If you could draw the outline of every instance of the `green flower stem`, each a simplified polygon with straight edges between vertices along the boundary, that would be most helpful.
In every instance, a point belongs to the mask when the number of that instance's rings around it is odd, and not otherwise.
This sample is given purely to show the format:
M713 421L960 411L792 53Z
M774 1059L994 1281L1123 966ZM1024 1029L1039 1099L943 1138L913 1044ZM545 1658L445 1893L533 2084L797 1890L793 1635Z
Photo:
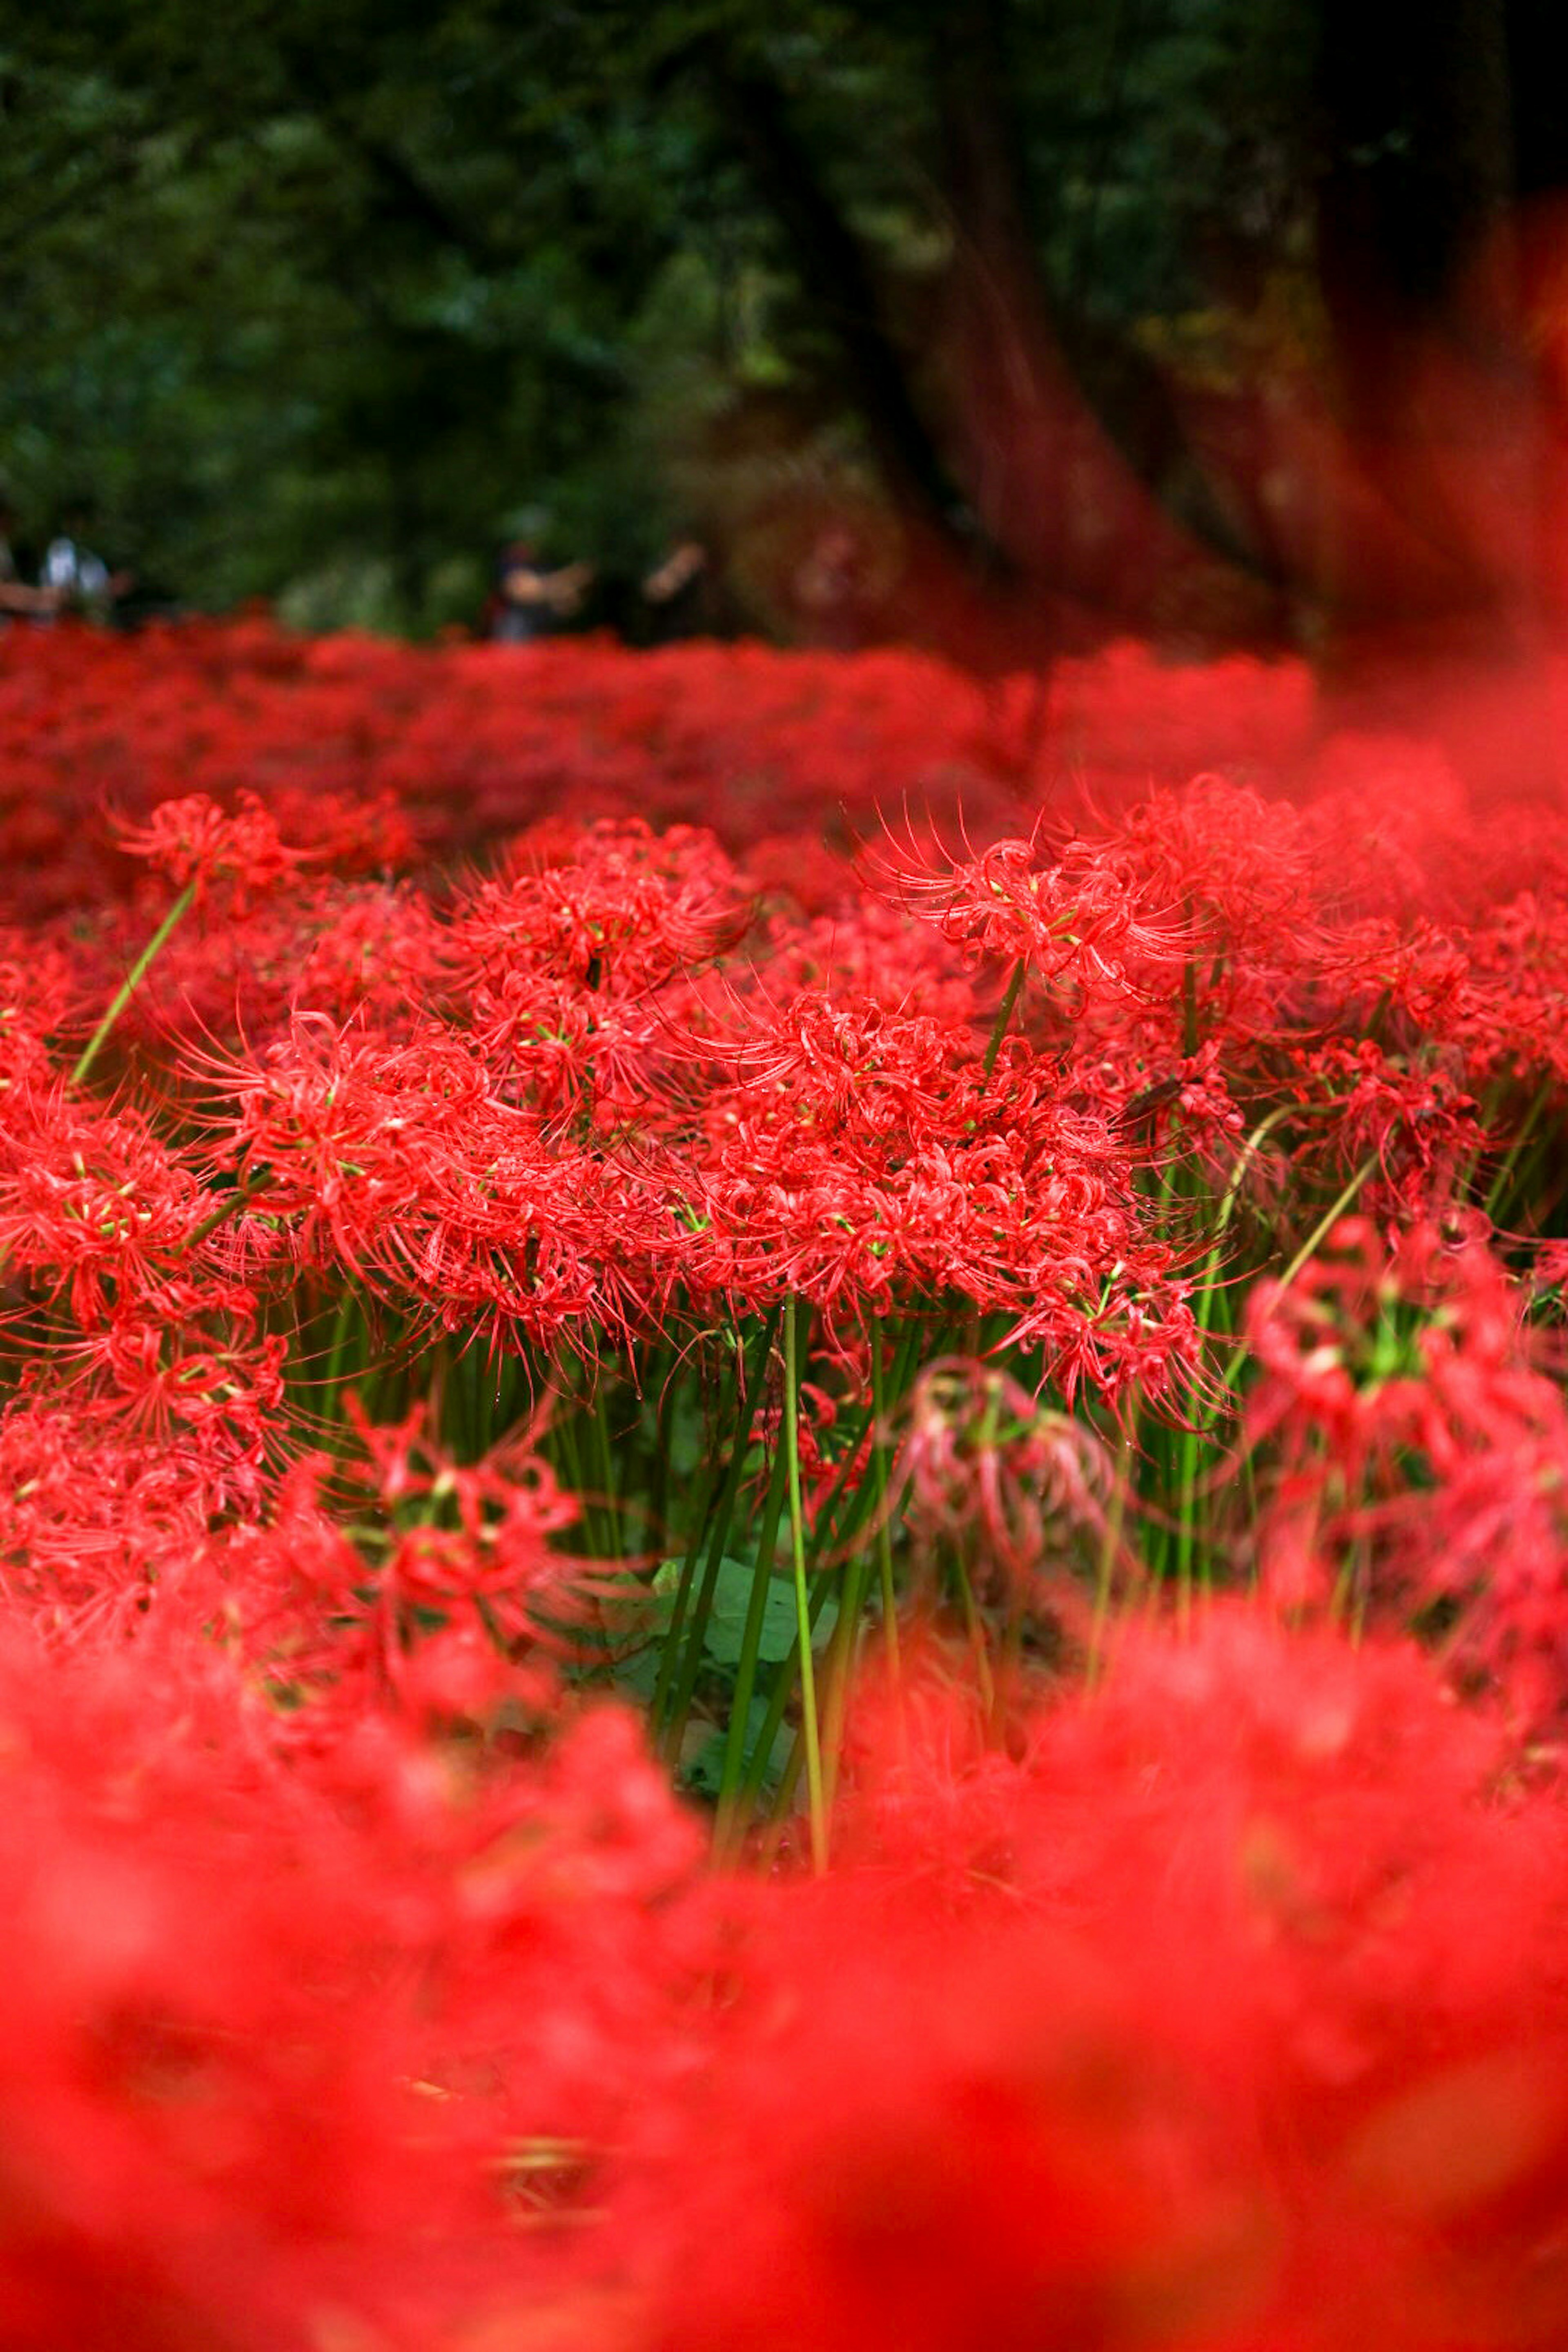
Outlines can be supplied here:
M999 1008L984 1059L984 1076L988 1083L991 1079L1005 1035L1012 1017L1026 972L1026 959L1021 957L1015 965Z
M771 1751L795 1682L800 1651L799 1627L795 1641L773 1677L766 1714L742 1792L748 1804L755 1804ZM841 1547L857 1539L877 1501L878 1488L875 1478L862 1481L855 1490L838 1539ZM892 1388L895 1399L901 1395L910 1375L921 1339L919 1319L910 1316L895 1357ZM804 1744L799 1737L775 1806L787 1805L804 1762ZM830 1587L826 1576L817 1576L811 1584L810 1618L814 1627L826 1602ZM840 1494L868 1423L864 1418L857 1428L836 1495ZM826 1512L814 1532L810 1556L816 1561L826 1545ZM931 1353L938 1354L948 1326L939 1322ZM890 1550L888 1590L891 1591Z
M499 1396L499 1369L476 1335L464 1346L458 1360L467 1378L467 1442L471 1460L484 1458L495 1442Z
M894 1582L889 1498L889 1454L882 1435L885 1420L885 1402L879 1349L873 1343L871 1363L874 1439L872 1455L873 1475L876 1490L876 1541L884 1637L888 1649L889 1669L896 1688L901 1684L897 1598Z
M871 1559L864 1549L858 1551L845 1570L840 1595L840 1605L826 1663L826 1694L822 1723L822 1740L825 1804L830 1813L836 1794L848 1696L854 1674L871 1569Z
M1278 1288L1288 1289L1344 1213L1352 1207L1362 1190L1380 1163L1375 1152L1367 1157L1300 1246L1278 1280ZM1247 1355L1247 1342L1241 1341L1233 1351L1222 1371L1219 1383L1223 1393L1229 1391ZM1199 1424L1201 1430L1210 1427L1221 1410L1217 1402L1207 1408Z
M765 1501L746 1620L743 1627L719 1790L715 1830L715 1853L721 1858L731 1850L735 1838L745 1764L747 1720L753 1695L767 1601L771 1591L778 1533L786 1488L787 1461L784 1446L776 1447Z
M1153 1489L1174 1496L1174 1516L1163 1526L1152 1517L1146 1530L1152 1606L1160 1587L1174 1575L1179 1620L1189 1622L1194 1596L1199 1516L1198 1485L1204 1442L1221 1417L1249 1350L1243 1339L1235 1345L1218 1375L1215 1391L1174 1437L1162 1431L1151 1443L1150 1460L1158 1454ZM1218 1285L1223 1241L1247 1171L1267 1134L1291 1108L1285 1105L1260 1121L1247 1139L1223 1198L1194 1312L1201 1334L1206 1340L1222 1317ZM1281 1288L1288 1288L1356 1198L1379 1164L1375 1152L1363 1161L1297 1250L1278 1280Z
M194 900L196 887L194 881L184 887L132 966L71 1072L70 1084L81 1084L147 971Z
M1185 1426L1178 1433L1176 1474L1177 1517L1173 1538L1178 1623L1184 1632L1190 1626L1194 1584L1194 1562L1196 1547L1198 1509L1196 1492L1201 1440L1197 1428Z
M347 1377L346 1364L353 1322L358 1305L357 1297L352 1286L345 1288L335 1317L324 1384L331 1396L334 1396L343 1380Z
M799 1459L798 1427L800 1377L797 1301L790 1300L784 1313L785 1378L786 1391L784 1424L788 1469L789 1503L795 1591L802 1708L813 1867L819 1874L826 1869L827 1855L827 1829L816 1711L811 1633L812 1622L806 1580Z
M797 1732L770 1811L768 1831L761 1844L758 1859L764 1873L772 1868L784 1832L784 1825L793 1808L805 1759L804 1732Z
M649 1727L657 1734L677 1670L680 1638L688 1609L697 1558L700 1549L718 1479L718 1462L710 1460L699 1483L698 1498L662 1648L659 1666L649 1705Z
M778 1667L771 1685L767 1709L755 1743L742 1788L742 1802L753 1808L759 1797L767 1765L791 1695L795 1685L800 1651L800 1632L798 1621L790 1650ZM826 1602L829 1588L826 1577L817 1577L810 1586L809 1623L813 1629ZM801 1734L797 1736L791 1761L794 1778L786 1767L785 1781L791 1794L798 1776L804 1752ZM782 1789L779 1802L788 1803Z
M244 1209L251 1200L268 1190L272 1181L271 1171L263 1167L244 1183L237 1183L225 1197L221 1203L193 1231L184 1247L192 1250L204 1242L231 1218Z
M988 1719L993 1715L994 1707L994 1687L987 1654L984 1631L974 1599L972 1584L962 1556L954 1552L954 1565L965 1629L973 1649L981 1699Z
M663 1742L665 1756L672 1766L679 1760L679 1749L702 1662L705 1642L721 1567L740 1490L744 1479L746 1458L756 1413L765 1389L768 1365L781 1312L775 1307L764 1326L755 1366L742 1402L729 1466L711 1524L703 1573L691 1611L684 1656L674 1685ZM693 1549L683 1570L683 1584L689 1592L696 1554ZM667 1642L672 1651L679 1632L673 1621Z
M1024 1635L1027 1612L1026 1597L1021 1589L1010 1600L1002 1646L1001 1670L996 1678L994 1702L991 1715L990 1734L993 1744L1001 1746L1005 1732L1008 1708L1016 1703L1020 1690Z
M1129 1486L1132 1476L1132 1453L1136 1423L1133 1419L1123 1433L1118 1445L1110 1505L1098 1552L1095 1601L1085 1668L1086 1685L1091 1689L1098 1679L1102 1664L1110 1608L1113 1572L1121 1540Z
M1541 1083L1514 1136L1510 1149L1496 1172L1483 1205L1487 1216L1495 1223L1507 1193L1507 1188L1519 1165L1522 1154L1549 1102L1556 1082L1550 1073Z
M619 1536L619 1516L614 1449L610 1444L605 1403L596 1397L592 1418L595 1445L603 1490L607 1534L611 1556L618 1557L623 1549Z
M594 1512L585 1494L586 1476L576 1432L569 1416L563 1413L552 1432L563 1482L577 1500L582 1513L582 1529L591 1552L597 1558L599 1548Z
M808 1561L815 1567L821 1559L835 1534L839 1550L857 1538L866 1520L875 1496L863 1481L852 1488L851 1481L861 1444L880 1410L876 1402L875 1380L879 1367L873 1363L873 1394L863 1409L846 1418L847 1443L827 1500L821 1507L807 1540ZM907 1321L895 1355L892 1387L894 1398L901 1397L910 1377L921 1339L921 1324L912 1315ZM948 1326L944 1320L936 1326L927 1354L933 1357L943 1351ZM842 1525L835 1531L834 1521L847 1496L848 1505Z
M650 1729L657 1734L678 1667L680 1638L689 1601L695 1569L708 1525L709 1514L720 1479L721 1458L716 1450L704 1463L686 1547L649 1707Z

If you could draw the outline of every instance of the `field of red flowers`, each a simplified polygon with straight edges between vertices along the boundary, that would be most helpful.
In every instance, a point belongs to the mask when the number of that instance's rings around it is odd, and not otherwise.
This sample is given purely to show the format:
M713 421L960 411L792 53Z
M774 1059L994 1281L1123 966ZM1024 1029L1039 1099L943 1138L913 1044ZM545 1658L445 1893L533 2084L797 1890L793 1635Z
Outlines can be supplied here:
M1463 729L1347 725L1296 664L1164 667L1133 648L984 686L921 657L557 641L519 650L293 640L254 620L118 637L16 629L0 651L0 2344L37 2352L1559 2352L1568 2335L1568 818L1539 739L1467 764Z

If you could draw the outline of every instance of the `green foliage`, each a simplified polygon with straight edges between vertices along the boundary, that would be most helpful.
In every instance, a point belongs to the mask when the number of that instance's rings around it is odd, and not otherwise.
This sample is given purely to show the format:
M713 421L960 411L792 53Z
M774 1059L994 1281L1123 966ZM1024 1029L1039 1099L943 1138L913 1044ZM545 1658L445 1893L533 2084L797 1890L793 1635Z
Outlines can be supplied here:
M753 1562L728 1557L721 1561L705 1641L707 1651L717 1663L732 1667L739 1664L755 1572ZM788 1585L774 1577L768 1584L756 1645L756 1654L763 1663L777 1664L789 1654L795 1634L795 1601Z
M546 554L593 556L611 579L634 577L677 531L756 500L759 484L868 462L856 404L844 384L831 291L813 281L747 142L735 89L774 91L822 190L869 257L891 336L919 388L921 342L954 246L942 90L962 19L915 7L683 0L508 9L490 0L372 7L369 0L246 0L216 17L195 0L84 1L58 21L43 9L15 18L0 47L0 288L6 304L8 362L0 375L0 473L34 539L85 498L94 541L158 589L211 606L279 593L291 617L430 629L475 613L495 546L525 511L544 510ZM1055 301L1121 327L1194 303L1200 230L1246 185L1277 204L1292 181L1284 123L1308 55L1298 0L1195 0L1063 10L997 5L1042 280Z

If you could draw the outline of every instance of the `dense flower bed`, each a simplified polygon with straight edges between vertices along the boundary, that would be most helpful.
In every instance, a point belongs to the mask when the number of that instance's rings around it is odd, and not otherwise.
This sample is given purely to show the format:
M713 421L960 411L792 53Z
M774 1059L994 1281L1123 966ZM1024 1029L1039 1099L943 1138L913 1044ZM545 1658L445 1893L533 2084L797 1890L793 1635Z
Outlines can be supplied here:
M1165 669L1131 649L984 689L926 660L559 642L511 652L288 640L258 621L117 638L18 630L0 644L0 1937L11 1994L0 2062L0 2342L35 2347L1558 2347L1568 2331L1568 1839L1557 1759L1568 1706L1568 1407L1562 1379L1568 816L1548 793L1477 797L1454 742L1331 724L1298 666Z

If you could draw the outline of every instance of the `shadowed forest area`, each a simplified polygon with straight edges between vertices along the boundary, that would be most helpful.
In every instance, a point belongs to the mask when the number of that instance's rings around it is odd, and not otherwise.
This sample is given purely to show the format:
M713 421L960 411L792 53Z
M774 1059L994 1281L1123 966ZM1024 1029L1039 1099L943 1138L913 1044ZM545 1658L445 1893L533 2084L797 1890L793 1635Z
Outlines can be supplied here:
M711 547L728 625L816 641L914 640L997 668L1136 630L1179 648L1325 648L1389 624L1510 646L1559 616L1565 303L1556 194L1568 182L1568 31L1547 1L1121 0L765 5L748 0L370 6L362 0L240 0L218 29L197 0L86 4L7 11L0 37L0 268L10 347L0 386L0 467L24 536L41 542L73 511L138 579L143 603L212 610L262 595L293 622L426 634L478 615L495 548L515 533L596 571L582 619L626 625L637 583L677 541Z

